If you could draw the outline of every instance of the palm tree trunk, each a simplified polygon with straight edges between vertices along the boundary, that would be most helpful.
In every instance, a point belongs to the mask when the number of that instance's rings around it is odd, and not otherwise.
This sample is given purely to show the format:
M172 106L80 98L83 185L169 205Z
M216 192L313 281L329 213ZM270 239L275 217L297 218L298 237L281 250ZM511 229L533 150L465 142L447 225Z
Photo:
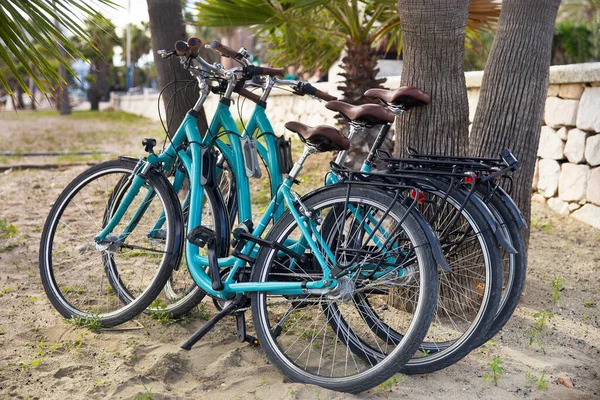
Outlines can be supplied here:
M36 98L35 100L36 92L36 86L33 81L33 77L29 77L29 89L31 94L30 96L31 100L30 109L32 110L36 110Z
M512 150L521 164L521 168L514 177L512 195L528 222L530 217L531 187L540 135L541 124L547 90L554 24L560 0L523 1L519 0L503 0L497 33L486 67L481 89L478 107L475 116L471 133L470 148L472 153L484 156L496 156L505 146ZM529 231L525 237L528 242Z
M152 47L158 78L159 88L163 88L168 84L174 81L182 82L171 85L164 90L163 97L167 114L167 123L169 135L173 136L188 110L193 106L198 94L190 96L191 92L187 91L187 95L182 94L183 90L177 96L173 97L177 89L183 88L192 78L188 72L181 67L179 60L174 58L163 60L156 52L161 49L173 49L174 43L178 40L187 40L182 14L181 0L147 0ZM202 134L207 131L208 127L203 109L198 120L198 128ZM172 97L172 101L168 104Z
M15 110L18 109L22 109L24 108L23 99L23 90L19 84L18 83L15 90L15 94L12 99L13 99L13 106Z
M98 85L99 91L100 101L107 101L109 96L109 92L108 77L110 65L104 60L100 60L98 68Z
M379 58L376 54L376 50L372 45L372 40L367 40L356 43L352 39L348 39L346 43L346 56L342 58L341 68L345 71L339 75L345 78L344 85L337 87L343 94L343 101L356 105L368 103L372 103L373 100L364 96L364 92L371 88L381 88L386 79L384 78L377 79L376 76L379 71L377 67L377 62Z
M91 65L90 70L90 74L93 75L93 81L90 85L89 93L88 95L90 103L90 111L99 111L100 92L98 78L99 73L97 68Z
M464 39L470 0L398 0L398 7L401 23L403 54L403 67L400 84L415 86L428 93L431 98L431 105L414 109L397 118L396 131L396 155L403 154L407 146L411 146L423 153L446 154L461 154L468 146L468 104L464 73Z

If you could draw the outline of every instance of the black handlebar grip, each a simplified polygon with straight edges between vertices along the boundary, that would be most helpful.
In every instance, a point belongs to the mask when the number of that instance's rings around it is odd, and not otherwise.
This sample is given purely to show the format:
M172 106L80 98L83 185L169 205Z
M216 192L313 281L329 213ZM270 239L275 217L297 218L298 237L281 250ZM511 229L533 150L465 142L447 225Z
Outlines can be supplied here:
M307 83L303 85L303 92L310 95L314 96L318 98L326 101L330 101L337 100L337 97L330 95L327 93L320 90L319 90L310 84L308 83Z

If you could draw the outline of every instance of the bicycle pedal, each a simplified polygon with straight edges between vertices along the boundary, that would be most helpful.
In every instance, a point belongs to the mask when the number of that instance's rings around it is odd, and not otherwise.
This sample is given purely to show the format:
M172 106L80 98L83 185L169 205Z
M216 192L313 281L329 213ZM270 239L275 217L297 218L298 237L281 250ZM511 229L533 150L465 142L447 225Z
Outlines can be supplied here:
M211 245L216 242L216 233L211 229L205 226L199 225L190 231L187 236L187 240L191 243L195 245L203 248L206 244Z

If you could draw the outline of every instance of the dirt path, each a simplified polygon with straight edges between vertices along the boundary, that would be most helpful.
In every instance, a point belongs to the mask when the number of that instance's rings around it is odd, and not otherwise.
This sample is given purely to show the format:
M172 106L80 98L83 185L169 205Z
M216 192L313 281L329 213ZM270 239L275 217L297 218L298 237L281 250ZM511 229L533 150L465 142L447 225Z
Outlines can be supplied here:
M12 238L0 237L0 399L120 399L143 398L166 399L327 399L382 398L506 399L527 398L588 399L600 395L600 231L558 215L538 204L534 204L527 287L519 308L489 350L480 348L455 365L436 373L420 376L398 375L383 385L357 396L332 392L316 387L285 382L283 378L266 360L260 349L235 342L233 319L226 319L190 352L181 351L178 346L205 321L196 316L182 323L163 325L145 315L121 328L130 330L112 330L95 333L66 324L47 300L39 278L37 257L41 229L50 207L64 186L86 167L39 170L10 170L0 173L0 220L16 227L16 232L4 225L3 232L14 232ZM504 375L500 376L497 386L483 379L492 356L498 356L503 362ZM546 311L554 315L539 335L541 341L530 344L531 329L535 327L534 314ZM562 277L562 291L557 290L558 301L553 302L553 282ZM567 388L557 382L560 377L569 377L575 388ZM214 307L207 301L205 309L214 314Z

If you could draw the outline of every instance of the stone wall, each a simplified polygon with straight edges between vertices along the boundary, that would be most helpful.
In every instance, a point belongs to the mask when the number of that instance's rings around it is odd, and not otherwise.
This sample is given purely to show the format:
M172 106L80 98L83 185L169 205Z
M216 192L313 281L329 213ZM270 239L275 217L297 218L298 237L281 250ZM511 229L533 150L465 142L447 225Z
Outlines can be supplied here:
M535 200L544 202L555 211L573 217L600 229L600 63L581 64L550 67L550 80L533 187ZM269 100L268 114L276 134L285 134L284 122L297 120L309 125L335 124L334 113L326 109L323 103L307 96L300 97L283 90L274 90ZM158 120L157 94L131 95L114 95L111 100L113 107ZM471 122L475 114L483 72L466 72L466 81L470 108L469 117ZM250 117L254 103L246 101L232 106L232 112L237 119L239 108L243 121ZM336 81L316 84L319 89L340 97ZM218 103L217 96L210 96L205 105L207 115L212 115ZM396 89L399 85L399 76L387 78L386 87Z
M551 84L549 88L539 146L533 189L536 193L536 201L546 202L548 206L558 213L571 216L600 229L600 77L589 76L587 81L583 75L578 82Z

